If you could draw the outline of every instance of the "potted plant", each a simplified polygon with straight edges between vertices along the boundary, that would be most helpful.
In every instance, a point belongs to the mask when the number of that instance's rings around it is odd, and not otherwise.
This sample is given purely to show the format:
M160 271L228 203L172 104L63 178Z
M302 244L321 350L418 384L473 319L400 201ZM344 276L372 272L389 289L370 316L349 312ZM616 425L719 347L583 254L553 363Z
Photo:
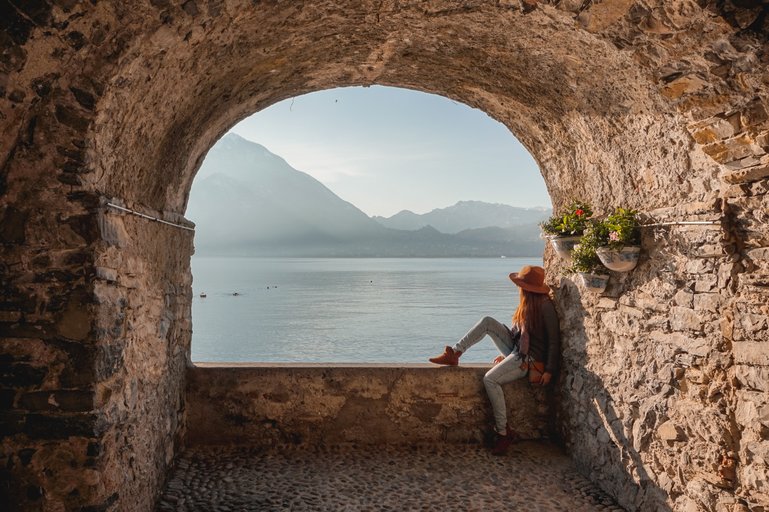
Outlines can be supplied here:
M564 259L569 259L571 256L571 252L580 239L586 228L593 213L591 206L587 203L582 201L573 201L563 210L552 216L546 221L539 225L545 237L549 239L551 244L559 256Z
M576 273L587 290L596 293L602 293L608 284L609 276L605 273L605 269L596 253L596 248L590 235L590 229L588 228L580 243L575 246L572 252L572 264L564 271L568 274Z
M640 229L636 211L619 207L605 219L594 223L591 229L591 236L595 238L596 253L602 264L612 271L625 272L632 270L637 265L640 253Z

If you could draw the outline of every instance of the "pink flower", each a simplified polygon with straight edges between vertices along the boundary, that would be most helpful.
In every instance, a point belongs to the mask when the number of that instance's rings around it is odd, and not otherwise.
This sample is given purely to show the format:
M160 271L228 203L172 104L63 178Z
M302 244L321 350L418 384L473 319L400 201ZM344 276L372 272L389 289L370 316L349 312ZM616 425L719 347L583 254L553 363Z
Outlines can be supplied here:
M612 231L611 233L610 231L609 238L610 240L615 242L620 240L620 236L618 232L616 231Z
M580 216L584 214L584 210L580 209L577 209L574 213L578 216Z

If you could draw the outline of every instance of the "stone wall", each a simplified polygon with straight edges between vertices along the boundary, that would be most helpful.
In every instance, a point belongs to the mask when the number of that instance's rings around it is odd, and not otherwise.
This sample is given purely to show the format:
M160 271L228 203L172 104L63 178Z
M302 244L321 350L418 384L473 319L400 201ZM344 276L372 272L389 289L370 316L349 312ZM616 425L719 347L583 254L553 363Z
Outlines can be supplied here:
M163 0L114 2L38 1L0 3L0 428L0 495L17 509L147 510L163 482L163 472L185 430L184 363L189 356L190 232L106 210L103 197L172 222L181 222L190 186L201 160L216 139L241 118L284 98L329 87L378 84L408 87L442 95L481 109L510 128L537 160L556 208L577 194L603 212L619 205L637 208L654 221L716 220L711 227L676 225L645 229L643 262L630 276L617 277L605 297L590 297L569 281L557 289L566 338L559 418L565 443L585 471L632 510L767 510L767 281L768 76L767 29L769 6L758 0L622 0L382 1L252 2L248 0ZM550 279L556 282L560 263L546 255Z
M239 365L234 367L202 363L188 370L187 401L188 414L187 441L189 445L212 444L241 444L258 447L273 447L287 444L305 446L352 444L362 445L377 444L482 443L493 422L482 379L489 365L465 365L456 368L421 365L396 366L392 365ZM548 398L544 388L535 388L522 380L505 387L510 423L525 439L538 439L550 434Z
M664 509L685 510L769 510L769 453L766 392L769 345L769 289L767 261L769 199L767 117L764 105L755 99L740 110L723 112L690 124L694 139L706 143L702 151L722 164L718 175L724 182L713 200L642 212L646 223L662 225L643 228L643 255L638 268L628 275L612 273L612 284L602 296L591 295L570 281L563 279L556 295L563 315L565 374L562 384L562 406L559 424L570 452L593 479L630 510ZM551 272L561 263L550 257Z
M185 423L185 373L190 350L191 328L191 276L188 262L192 252L192 232L107 209L99 217L102 240L97 252L94 289L95 302L100 306L95 324L101 350L110 356L111 375L97 384L95 391L108 428L101 437L100 462L105 487L115 489L124 510L148 510L153 507L155 497L176 452L183 440ZM167 216L165 220L192 226L179 217Z
M95 239L89 261L70 249L60 255L47 249L36 251L36 257L22 255L15 268L31 268L31 279L17 273L5 290L2 330L12 334L3 338L3 371L2 452L5 459L0 500L12 510L106 510L119 503L122 510L151 510L168 466L184 433L184 374L189 352L190 329L191 279L189 268L192 233L120 214L95 202L91 211L77 218ZM41 288L36 301L19 309L10 292L33 283ZM42 258L47 271L34 270ZM48 278L65 289L50 285Z
M731 278L731 258L723 251L724 228L719 224L658 226L644 229L642 262L629 276L613 273L609 288L602 296L596 296L565 279L558 292L565 330L564 357L568 369L562 382L564 407L560 425L569 450L582 467L629 510L666 509L669 503L676 510L713 510L717 502L732 505L735 477L727 472L740 440L734 421L732 382L729 377L730 355L722 334L720 313ZM655 223L683 219L704 221L722 218L720 203L688 205L650 213Z

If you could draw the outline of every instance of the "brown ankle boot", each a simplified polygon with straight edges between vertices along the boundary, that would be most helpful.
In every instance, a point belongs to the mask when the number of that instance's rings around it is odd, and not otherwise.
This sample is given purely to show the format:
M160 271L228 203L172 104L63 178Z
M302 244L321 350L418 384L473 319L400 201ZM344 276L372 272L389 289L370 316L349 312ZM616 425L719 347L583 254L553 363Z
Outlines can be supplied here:
M446 346L444 352L440 355L436 357L428 359L430 362L441 365L456 366L458 365L461 352L453 350L450 346Z
M520 436L514 431L508 425L506 429L506 435L502 435L495 431L495 441L491 451L492 455L499 456L505 455L511 445L520 441Z

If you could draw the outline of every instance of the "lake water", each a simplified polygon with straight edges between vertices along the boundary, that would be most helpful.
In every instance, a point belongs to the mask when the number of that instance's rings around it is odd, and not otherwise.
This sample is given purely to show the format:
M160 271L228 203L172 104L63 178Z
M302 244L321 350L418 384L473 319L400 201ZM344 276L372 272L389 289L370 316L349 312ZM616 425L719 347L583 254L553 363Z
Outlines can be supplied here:
M509 326L511 316L518 303L518 289L508 278L508 274L527 264L542 265L541 258L455 259L406 258L402 259L284 258L219 258L193 257L193 319L192 360L198 362L427 362L427 358L439 354L445 345L454 343L484 315L493 316ZM490 362L498 353L488 338L463 355L463 362Z

